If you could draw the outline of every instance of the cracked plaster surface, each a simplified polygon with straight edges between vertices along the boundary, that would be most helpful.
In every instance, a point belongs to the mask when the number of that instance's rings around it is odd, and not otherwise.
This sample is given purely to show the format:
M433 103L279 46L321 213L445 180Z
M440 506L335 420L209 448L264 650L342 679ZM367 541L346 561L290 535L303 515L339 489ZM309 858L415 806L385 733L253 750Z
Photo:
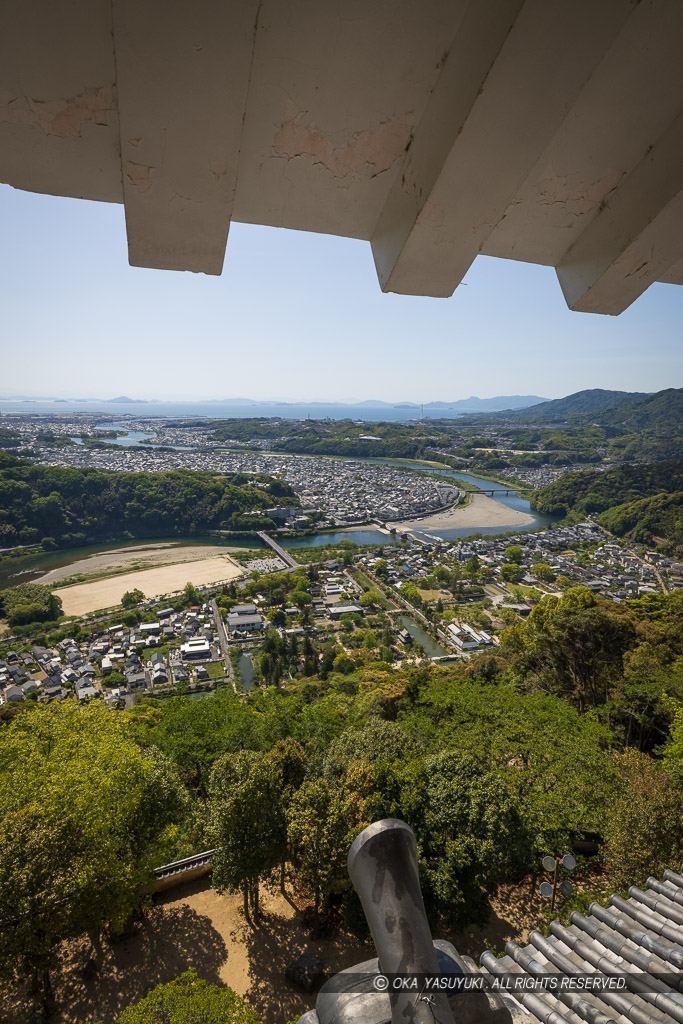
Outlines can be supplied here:
M113 84L92 89L87 89L75 96L68 99L38 100L25 96L8 93L0 94L0 124L21 125L41 130L45 135L63 138L80 138L87 125L111 126L111 117L117 115L115 86Z
M624 176L624 172L613 168L609 169L593 182L586 183L584 179L575 173L566 175L556 173L551 163L539 177L538 188L540 203L546 206L560 206L572 217L581 217L592 212L603 205L609 196L617 187Z
M130 184L137 192L142 193L148 192L152 185L152 176L154 168L148 165L141 164L130 161L126 161L125 166L125 174Z
M303 112L289 114L274 137L273 147L275 156L286 159L309 158L314 165L323 167L336 178L353 182L372 178L388 170L403 153L410 139L412 127L407 121L387 120L372 128L353 133L348 141L338 143L332 137L313 125L305 123Z

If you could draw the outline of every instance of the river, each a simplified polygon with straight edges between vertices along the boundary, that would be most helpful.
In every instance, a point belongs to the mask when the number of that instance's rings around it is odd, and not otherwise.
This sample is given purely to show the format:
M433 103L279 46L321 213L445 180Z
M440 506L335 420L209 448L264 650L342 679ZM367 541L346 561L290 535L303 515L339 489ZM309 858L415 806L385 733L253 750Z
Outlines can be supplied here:
M220 543L228 547L251 547L262 550L265 546L259 538L227 540L208 537L150 538L146 541L127 541L107 545L95 544L73 549L7 558L0 562L0 589L29 581L53 569L68 565L91 554L133 546L168 541L184 546L195 544L213 545ZM499 535L511 531L517 533L548 526L557 521L559 517L540 514L532 510L528 500L516 494L497 495L492 499L513 510L524 512L533 517L531 522L520 526L478 527L474 526L436 531L421 529L418 523L412 531L428 540L440 539L452 541L477 533L483 535ZM296 538L281 538L282 548L291 549L337 544L342 538L359 545L385 545L396 542L393 537L370 527L366 529L341 530ZM449 469L437 468L426 463L387 459L370 459L366 461L401 468L417 470L434 475L465 481L484 490L493 486L491 481ZM139 445L141 440L151 435L131 430L126 437L117 438L117 443L130 446ZM100 423L103 429L119 429L124 425L117 422Z
M103 421L97 423L95 429L105 431L123 431L116 438L105 438L105 443L127 447L139 447L148 448L163 447L181 451L191 451L196 446L184 445L165 445L153 442L157 435L154 431L137 431L130 428L126 421ZM74 436L70 439L78 444L83 444L82 438Z
M523 532L549 526L558 521L560 517L541 514L532 509L528 500L517 494L512 493L508 495L493 495L492 499L514 511L523 512L533 517L533 521L524 525L485 527L472 526L464 528L441 530L421 530L418 524L412 531L430 539L439 538L452 541L477 533L483 535L500 535L509 531ZM490 480L459 472L446 468L437 468L426 463L387 459L372 459L366 460L378 464L384 464L399 468L412 469L431 474L467 482L482 490L494 488L503 488L503 484L496 484Z
M492 498L512 510L523 512L533 517L533 522L521 526L471 527L436 531L415 529L426 537L436 537L452 541L478 532L483 535L495 535L511 531L522 532L548 526L559 518L537 513L532 509L527 499L513 493L509 495L496 495ZM419 471L452 479L466 481L483 490L496 486L492 481L444 468L438 468L428 463L407 460L374 458L363 459L359 461ZM157 435L153 432L145 432L129 429L125 421L114 420L97 423L98 429L126 431L108 442L126 447L158 447L148 442ZM367 530L362 540L360 534L353 538L357 544L379 544L391 542L377 531ZM317 546L333 542L328 534L326 539L310 539L282 544L285 547ZM173 445L174 450L192 450L193 446L183 446ZM287 454L280 452L264 452L263 454ZM78 443L82 443L79 438L72 438Z

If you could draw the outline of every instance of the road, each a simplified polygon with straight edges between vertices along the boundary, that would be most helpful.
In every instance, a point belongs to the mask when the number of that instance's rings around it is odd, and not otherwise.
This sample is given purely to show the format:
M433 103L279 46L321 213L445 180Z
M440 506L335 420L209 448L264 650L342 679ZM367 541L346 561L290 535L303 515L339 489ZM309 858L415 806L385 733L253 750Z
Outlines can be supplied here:
M226 675L232 685L234 691L237 693L237 687L232 664L230 657L230 652L226 630L222 617L215 598L212 598L210 604L215 621L219 645L223 658L226 671Z

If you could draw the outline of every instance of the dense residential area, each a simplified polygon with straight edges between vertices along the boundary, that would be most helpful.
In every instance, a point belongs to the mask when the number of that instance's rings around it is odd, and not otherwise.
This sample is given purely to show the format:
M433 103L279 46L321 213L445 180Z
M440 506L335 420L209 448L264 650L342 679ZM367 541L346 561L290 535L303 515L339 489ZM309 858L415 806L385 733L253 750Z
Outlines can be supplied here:
M281 928L282 941L269 954L285 1004L298 1014L310 998L292 980L294 952L310 949L330 971L346 965L344 949L354 942L358 959L373 953L345 867L350 843L369 822L394 817L409 821L418 841L421 888L433 932L478 957L491 920L500 921L496 952L528 929L546 930L550 911L537 894L544 856L571 853L577 864L555 910L563 921L678 867L683 857L683 549L681 545L681 469L668 428L660 433L659 457L624 461L615 448L591 449L593 425L546 426L540 404L507 418L385 424L255 421L194 424L36 415L3 418L0 476L0 614L0 763L5 793L0 824L0 903L18 926L0 937L1 1008L32 1005L37 970L45 1005L64 1004L76 994L93 1024L102 983L123 956L148 962L150 943L167 958L180 943L182 968L193 968L207 920L216 921L210 945L239 956L254 934ZM154 998L197 999L197 976L175 972ZM250 991L245 1020L287 1024L260 991ZM25 915L47 877L56 902ZM536 467L515 454L526 444L540 446ZM550 462L547 444L565 449ZM394 452L413 445L413 461ZM369 462L356 449L375 445Z

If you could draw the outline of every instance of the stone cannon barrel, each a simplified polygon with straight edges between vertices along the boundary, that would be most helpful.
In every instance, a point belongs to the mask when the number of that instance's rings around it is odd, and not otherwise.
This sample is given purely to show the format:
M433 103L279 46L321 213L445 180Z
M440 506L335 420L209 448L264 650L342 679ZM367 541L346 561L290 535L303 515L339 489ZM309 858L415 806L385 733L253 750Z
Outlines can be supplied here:
M348 855L349 876L360 898L378 954L381 973L387 975L437 975L440 968L426 916L419 881L416 841L410 828L405 822L394 819L386 819L369 825L354 841ZM390 992L392 1024L454 1024L451 1010L445 995L439 992L427 992L423 990Z

